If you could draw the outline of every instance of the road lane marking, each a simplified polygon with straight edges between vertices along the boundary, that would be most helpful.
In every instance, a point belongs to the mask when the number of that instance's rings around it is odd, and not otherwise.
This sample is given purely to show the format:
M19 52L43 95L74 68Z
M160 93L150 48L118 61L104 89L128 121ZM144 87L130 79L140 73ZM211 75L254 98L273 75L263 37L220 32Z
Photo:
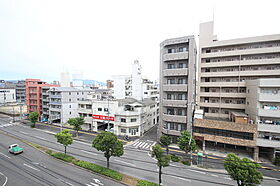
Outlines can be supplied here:
M196 170L188 169L189 171L198 172L196 173L207 174L204 172L198 171Z
M1 155L9 159L12 158L0 152Z
M1 186L5 186L8 180L8 178L9 177L5 176L1 171L0 174L4 176L6 180L5 181L3 185Z
M18 131L21 133L27 135L28 133L22 131Z
M137 147L141 148L143 148L141 147L145 145L145 142L142 142L144 143L140 143L142 144Z
M114 159L115 161L126 164L132 166L136 166L136 165L131 163L125 162L120 160Z
M93 179L95 183L99 184L99 185L103 186L104 184L103 185L99 179Z
M186 181L191 182L191 180L184 178L179 177L170 175L167 176L173 177L177 179L180 179Z
M90 182L90 186L99 186L99 185L92 182Z
M215 177L219 177L217 175L211 174L211 176Z
M40 170L31 166L24 163L23 165L37 171L41 171Z
M133 146L137 146L139 144L143 142L138 141L137 142L133 144Z
M96 155L98 154L91 152L83 150L79 150L81 151L89 154Z
M39 139L46 140L46 139L38 136L34 136L34 137Z

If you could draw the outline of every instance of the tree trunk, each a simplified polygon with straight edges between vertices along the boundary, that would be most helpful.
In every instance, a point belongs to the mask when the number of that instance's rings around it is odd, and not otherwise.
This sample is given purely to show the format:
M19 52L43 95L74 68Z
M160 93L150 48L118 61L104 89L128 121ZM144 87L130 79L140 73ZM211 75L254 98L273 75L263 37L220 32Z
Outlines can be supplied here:
M76 133L77 139L78 137L78 131L77 129Z
M167 145L166 149L166 153L169 154L169 147Z
M109 170L109 158L111 157L106 157L107 159L107 167Z
M162 182L161 177L161 173L162 175L161 171L162 167L160 165L159 167L159 184L160 186Z
M66 153L66 146L64 146L65 148L65 155Z

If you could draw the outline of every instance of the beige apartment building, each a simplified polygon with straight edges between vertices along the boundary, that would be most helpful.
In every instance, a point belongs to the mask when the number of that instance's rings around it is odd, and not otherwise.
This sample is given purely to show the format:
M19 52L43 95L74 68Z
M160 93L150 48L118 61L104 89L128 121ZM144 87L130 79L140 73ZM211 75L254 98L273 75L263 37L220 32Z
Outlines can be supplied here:
M172 39L168 39L164 41L160 44L160 97L161 95L160 104L160 110L159 135L164 134L171 136L173 142L176 142L177 138L183 130L192 130L192 115L195 103L195 88L196 56L197 52L196 47L194 36L187 36Z

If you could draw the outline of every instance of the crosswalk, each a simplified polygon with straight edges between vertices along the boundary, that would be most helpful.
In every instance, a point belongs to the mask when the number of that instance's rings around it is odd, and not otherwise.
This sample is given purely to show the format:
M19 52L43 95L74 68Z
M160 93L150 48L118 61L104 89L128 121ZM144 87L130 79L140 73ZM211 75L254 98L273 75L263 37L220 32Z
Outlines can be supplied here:
M0 128L5 127L9 127L15 125L14 123L9 123L7 124L3 124L1 125L0 123Z
M156 144L156 143L155 141L145 140L136 140L136 141L129 145L129 147L140 149L149 150L152 146Z

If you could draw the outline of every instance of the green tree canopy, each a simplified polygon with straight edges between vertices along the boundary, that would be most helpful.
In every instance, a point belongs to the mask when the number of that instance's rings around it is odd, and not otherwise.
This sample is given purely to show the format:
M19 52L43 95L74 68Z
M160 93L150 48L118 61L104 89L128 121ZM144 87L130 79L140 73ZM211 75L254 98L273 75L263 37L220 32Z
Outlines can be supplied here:
M187 153L191 151L195 151L197 148L196 142L195 141L188 131L187 132L186 130L181 133L181 136L178 141L179 148Z
M76 136L78 137L78 131L82 129L82 127L81 127L84 123L84 119L80 117L75 117L77 118L71 118L66 122L69 124L72 126L73 126L73 130L77 131L76 132Z
M73 142L72 134L68 132L70 131L66 129L56 134L55 135L56 139L57 137L57 142L58 142L64 145L65 149L65 153L66 155L66 150L67 146L72 144Z
M157 165L159 168L159 185L161 185L162 181L161 177L162 173L162 168L165 167L169 166L170 160L171 159L169 155L164 155L164 151L162 150L161 146L157 144L158 145L153 146L152 149L152 157L155 157L157 160Z
M110 132L107 132L103 131L102 133L98 134L94 140L93 139L92 146L95 148L99 151L105 152L104 153L104 157L106 157L107 161L107 168L109 168L109 160L111 156L115 156L119 157L123 155L123 145L121 141L119 140L118 139L116 135Z
M35 123L38 121L39 115L37 112L31 112L28 117L32 124L31 127L35 127Z
M166 135L162 135L160 138L160 144L164 146L165 148L166 146L166 151L168 155L169 149L168 147L171 143L171 138L170 137Z
M224 163L224 166L226 170L231 177L233 179L237 181L238 186L253 186L261 184L263 177L262 173L257 170L261 167L261 165L247 158L240 158L236 155L232 153L231 153L226 156Z

